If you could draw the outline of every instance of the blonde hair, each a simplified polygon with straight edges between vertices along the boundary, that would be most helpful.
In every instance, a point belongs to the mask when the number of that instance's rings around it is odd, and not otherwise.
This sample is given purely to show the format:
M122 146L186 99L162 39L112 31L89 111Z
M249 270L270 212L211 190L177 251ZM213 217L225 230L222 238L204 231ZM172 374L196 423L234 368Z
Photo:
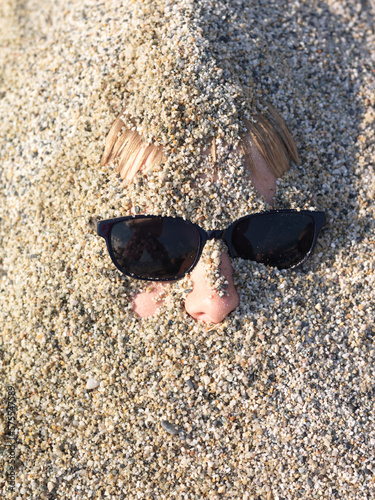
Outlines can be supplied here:
M265 113L257 113L255 122L244 120L247 132L240 141L240 149L245 158L245 163L250 172L254 172L254 162L251 150L252 146L256 146L276 178L281 177L288 169L290 160L299 163L296 145L283 119L271 106L267 104ZM162 146L146 143L137 131L124 128L124 123L121 118L122 114L114 121L106 139L105 149L101 159L102 166L113 162L117 164L119 175L126 183L130 183L138 171L145 174L159 165L165 160ZM215 164L216 158L216 140L211 139L211 154Z

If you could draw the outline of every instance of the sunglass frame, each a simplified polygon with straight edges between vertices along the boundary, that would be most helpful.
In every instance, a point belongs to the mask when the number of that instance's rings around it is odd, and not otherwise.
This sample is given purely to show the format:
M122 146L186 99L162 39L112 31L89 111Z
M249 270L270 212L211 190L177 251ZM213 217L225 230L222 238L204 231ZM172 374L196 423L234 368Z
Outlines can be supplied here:
M227 228L223 230L214 230L206 231L197 224L181 217L164 216L156 215L134 215L97 221L97 234L105 239L108 252L113 263L121 273L128 277L145 281L166 282L170 282L179 280L192 271L199 261L205 244L209 239L222 239L225 243L228 249L229 257L234 257L231 247L231 236L233 231L237 224L246 219L261 215L288 213L298 213L308 215L313 219L314 225L314 235L312 244L310 250L302 260L297 264L286 269L295 269L301 266L311 254L315 246L320 231L326 222L326 217L324 211L294 210L296 209L281 209L275 210L265 211L247 215L235 221ZM167 219L180 220L193 226L198 230L199 236L199 246L195 260L188 270L174 278L154 278L152 279L131 274L123 270L116 260L112 247L110 239L112 227L117 223L136 219L140 220L145 218L154 219Z

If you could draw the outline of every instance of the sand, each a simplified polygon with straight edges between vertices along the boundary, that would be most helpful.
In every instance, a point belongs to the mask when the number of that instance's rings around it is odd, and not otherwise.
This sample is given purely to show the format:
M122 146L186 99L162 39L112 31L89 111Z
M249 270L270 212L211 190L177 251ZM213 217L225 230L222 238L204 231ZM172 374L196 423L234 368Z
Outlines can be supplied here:
M251 39L255 46L243 53L253 70L239 82L263 92L285 120L296 142L301 161L280 182L275 206L324 210L328 219L312 257L298 271L280 271L235 259L232 263L241 305L219 325L208 325L191 319L182 308L191 285L188 277L169 286L164 303L154 318L140 319L132 311L131 297L145 285L124 278L114 267L95 228L97 219L128 215L130 205L138 203L141 211L154 195L153 211L179 212L208 228L223 226L241 214L268 208L244 179L243 167L234 159L228 172L228 188L196 185L177 194L172 163L126 191L113 168L99 166L106 135L115 117L128 105L144 117L151 102L129 98L138 91L129 87L130 28L150 6L150 2L28 1L21 4L5 0L0 2L0 253L0 374L1 386L0 439L0 497L23 499L202 499L372 499L375 494L374 457L374 333L375 65L374 4L366 1L246 1L218 2L216 6L239 13L226 19L229 26L245 15L244 31L227 32L207 45L211 51L220 42L224 51L213 54L215 64L225 66L219 55L228 55ZM179 2L187 8L171 16L177 25L188 14L216 8L205 2ZM137 124L147 136L152 119ZM247 112L234 98L225 115L235 108ZM157 127L165 120L156 109L153 125ZM237 113L229 128L235 141ZM212 99L214 86L205 95ZM149 22L150 12L140 24ZM237 92L221 86L223 92Z

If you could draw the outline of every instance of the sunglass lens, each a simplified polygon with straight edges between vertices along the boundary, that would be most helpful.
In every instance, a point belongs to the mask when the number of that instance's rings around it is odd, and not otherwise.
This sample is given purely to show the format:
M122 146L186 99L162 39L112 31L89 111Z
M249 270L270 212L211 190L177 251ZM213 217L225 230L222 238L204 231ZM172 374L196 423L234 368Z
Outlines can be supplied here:
M310 215L297 213L271 213L254 215L240 221L233 230L232 237L232 252L234 257L240 257L244 259L251 260L284 269L296 266L303 261L313 246L315 228L313 219Z
M199 251L200 239L199 233L195 226L181 219L165 218L153 218L132 219L114 224L111 230L110 240L113 254L118 265L124 272L135 277L153 280L163 279L172 280L183 275L193 264Z

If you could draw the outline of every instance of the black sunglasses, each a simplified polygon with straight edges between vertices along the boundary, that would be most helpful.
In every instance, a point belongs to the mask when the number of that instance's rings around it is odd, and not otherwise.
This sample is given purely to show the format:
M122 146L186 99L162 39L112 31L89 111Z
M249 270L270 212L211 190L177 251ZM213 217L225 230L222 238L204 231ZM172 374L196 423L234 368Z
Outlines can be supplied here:
M97 225L98 235L105 238L110 257L115 265L124 275L137 279L153 281L173 281L181 278L192 271L198 262L205 244L207 240L219 238L226 243L230 257L238 257L282 269L293 268L301 264L312 252L319 232L325 223L325 213L317 211L275 210L245 216L235 221L225 230L205 231L196 224L179 217L168 217L149 215L131 216L99 221Z

